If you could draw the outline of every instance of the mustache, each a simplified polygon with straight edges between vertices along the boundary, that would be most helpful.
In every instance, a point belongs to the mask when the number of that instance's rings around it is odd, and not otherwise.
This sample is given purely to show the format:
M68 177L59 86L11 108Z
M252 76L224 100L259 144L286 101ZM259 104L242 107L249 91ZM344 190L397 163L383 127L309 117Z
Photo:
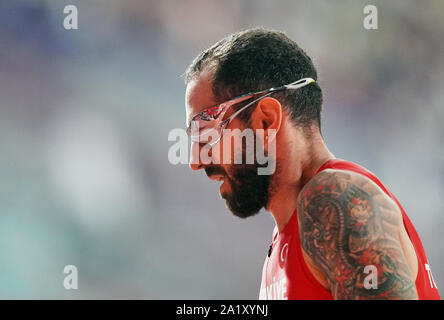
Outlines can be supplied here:
M226 176L226 172L225 171L222 167L218 166L209 166L204 169L208 177L209 177L216 174L220 174Z

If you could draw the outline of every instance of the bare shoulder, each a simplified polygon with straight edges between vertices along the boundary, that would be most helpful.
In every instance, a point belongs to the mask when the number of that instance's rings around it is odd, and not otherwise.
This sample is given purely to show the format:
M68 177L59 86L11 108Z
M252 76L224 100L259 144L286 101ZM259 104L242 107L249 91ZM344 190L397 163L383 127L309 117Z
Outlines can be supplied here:
M342 202L352 202L348 205L356 204L359 198L364 202L377 202L379 207L382 205L391 211L384 211L385 214L389 214L393 223L400 225L402 222L402 216L398 206L379 186L370 179L360 174L351 171L328 169L318 174L304 186L299 195L298 203L303 203L307 201L312 201L314 196L323 199L336 199Z
M302 248L327 278L333 295L336 299L416 299L417 295L413 277L409 268L400 243L399 229L402 224L402 215L396 203L381 190L373 181L362 175L349 171L328 169L321 172L305 185L298 196L298 217L300 224L299 230ZM369 270L375 271L372 283L368 278Z

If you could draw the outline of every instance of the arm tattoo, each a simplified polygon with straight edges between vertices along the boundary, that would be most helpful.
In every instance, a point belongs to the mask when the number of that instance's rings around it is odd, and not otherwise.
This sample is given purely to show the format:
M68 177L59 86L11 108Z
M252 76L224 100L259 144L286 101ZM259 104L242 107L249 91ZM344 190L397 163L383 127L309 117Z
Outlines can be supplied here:
M335 299L418 299L414 280L401 247L398 235L399 228L402 224L402 216L396 204L383 193L372 181L361 175L342 171L326 170L314 177L301 191L298 201L299 230L302 247L315 264L324 274L328 280L332 294ZM370 275L364 268L369 265L376 267L377 288L365 286L365 278Z

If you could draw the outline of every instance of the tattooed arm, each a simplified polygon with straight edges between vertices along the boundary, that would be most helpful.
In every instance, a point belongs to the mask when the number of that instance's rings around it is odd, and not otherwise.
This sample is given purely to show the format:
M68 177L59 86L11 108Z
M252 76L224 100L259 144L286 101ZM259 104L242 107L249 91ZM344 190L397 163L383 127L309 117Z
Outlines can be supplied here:
M336 299L418 299L415 283L400 243L399 231L402 226L402 215L398 207L373 181L357 173L333 170L325 170L314 177L301 191L298 201L299 230L302 248L327 278L332 295Z

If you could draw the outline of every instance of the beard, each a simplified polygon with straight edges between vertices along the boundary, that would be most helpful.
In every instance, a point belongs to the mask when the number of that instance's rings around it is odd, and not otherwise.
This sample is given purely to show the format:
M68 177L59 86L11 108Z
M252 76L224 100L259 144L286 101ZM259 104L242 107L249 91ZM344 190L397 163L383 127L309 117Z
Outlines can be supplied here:
M226 191L220 194L225 200L228 208L236 217L245 218L256 215L262 208L266 208L270 198L271 193L270 186L272 175L258 175L258 168L263 167L267 167L267 164L260 165L255 158L255 162L251 164L240 165L240 164L233 165L225 170L221 166L215 165L204 168L208 176L215 174L222 174L224 177L224 182L229 184L231 192Z
M269 188L271 177L270 175L258 175L257 169L259 166L257 163L252 165L242 165L242 167L238 167L234 166L232 171L233 179L229 178L228 179L232 191L229 195L227 191L221 195L226 201L227 206L234 215L242 218L246 218L254 215L267 206L269 199Z

